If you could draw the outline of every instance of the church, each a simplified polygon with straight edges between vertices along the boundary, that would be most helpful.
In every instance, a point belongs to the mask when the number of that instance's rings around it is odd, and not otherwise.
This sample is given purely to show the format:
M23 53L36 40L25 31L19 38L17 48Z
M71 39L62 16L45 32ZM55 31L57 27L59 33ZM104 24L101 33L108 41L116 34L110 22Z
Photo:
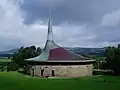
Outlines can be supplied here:
M46 77L77 77L92 76L93 68L93 66L94 60L92 60L86 57L84 57L66 49L56 44L54 40L53 39L52 25L51 20L51 15L48 22L48 31L47 40L44 48L42 52L39 56L33 58L25 59L25 62L30 66L31 66L30 70L29 70L31 75L33 76Z

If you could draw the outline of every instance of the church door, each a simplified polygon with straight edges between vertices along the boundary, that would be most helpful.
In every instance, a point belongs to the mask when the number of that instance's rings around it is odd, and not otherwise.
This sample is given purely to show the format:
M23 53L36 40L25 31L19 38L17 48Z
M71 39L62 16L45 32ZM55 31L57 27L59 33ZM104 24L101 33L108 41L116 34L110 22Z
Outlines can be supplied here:
M43 76L43 74L44 70L42 68L41 70L41 76Z
M54 69L52 69L52 75L54 78Z

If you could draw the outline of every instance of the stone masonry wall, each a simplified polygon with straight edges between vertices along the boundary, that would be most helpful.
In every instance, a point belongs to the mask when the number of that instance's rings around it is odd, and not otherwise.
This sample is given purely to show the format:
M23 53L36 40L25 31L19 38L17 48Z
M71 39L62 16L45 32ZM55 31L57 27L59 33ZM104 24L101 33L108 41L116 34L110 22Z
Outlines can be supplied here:
M41 69L44 69L44 71L43 75L46 76L50 76L51 78L52 73L52 69L54 69L54 73L55 77L79 77L88 76L92 76L93 66L94 65L90 64L88 65L67 65L69 66L65 65L67 66L63 65L55 65L49 66L48 64L47 69L46 67L45 69L46 65L35 66L31 67L34 69L34 75L41 76Z

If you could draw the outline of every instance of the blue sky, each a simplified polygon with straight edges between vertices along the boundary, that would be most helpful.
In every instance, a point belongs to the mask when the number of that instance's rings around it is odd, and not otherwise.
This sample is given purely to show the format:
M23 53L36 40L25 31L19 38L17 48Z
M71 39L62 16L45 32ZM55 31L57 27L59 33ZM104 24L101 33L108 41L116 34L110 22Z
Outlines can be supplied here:
M62 46L75 47L102 47L110 45L115 45L119 43L120 43L120 4L119 6L120 0L1 0L0 7L0 44L0 51L15 48L22 46L34 45L42 47L44 47L45 42L47 37L47 33L48 13L48 9L52 7L52 19L53 27L54 39L56 43Z

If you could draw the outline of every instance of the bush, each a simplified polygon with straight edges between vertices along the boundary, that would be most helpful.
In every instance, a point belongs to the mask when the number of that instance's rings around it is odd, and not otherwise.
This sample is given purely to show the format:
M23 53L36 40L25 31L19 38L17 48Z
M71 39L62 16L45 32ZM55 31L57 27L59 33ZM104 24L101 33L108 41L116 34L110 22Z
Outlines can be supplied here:
M7 71L17 71L19 67L16 63L12 62L8 64Z

